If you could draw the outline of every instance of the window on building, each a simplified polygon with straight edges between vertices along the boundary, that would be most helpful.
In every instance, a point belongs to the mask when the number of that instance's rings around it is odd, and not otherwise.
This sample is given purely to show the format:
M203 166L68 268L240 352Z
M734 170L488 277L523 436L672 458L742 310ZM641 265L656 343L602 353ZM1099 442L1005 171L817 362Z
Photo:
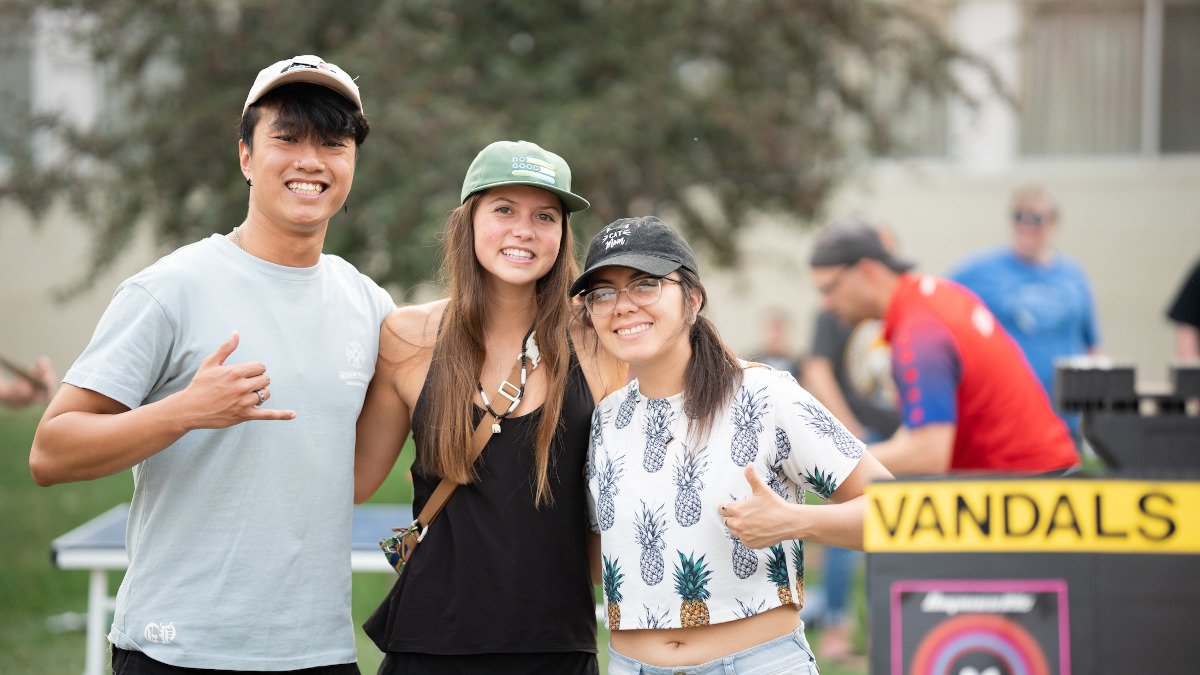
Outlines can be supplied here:
M1195 75L1200 69L1200 3L1194 0L1114 0L1107 2L1039 2L1026 4L1019 97L1020 150L1024 155L1172 153L1200 151L1200 82Z
M1200 152L1200 4L1168 4L1164 6L1162 57L1160 151L1165 153Z
M31 70L28 34L24 22L13 19L6 14L0 15L0 37L0 93L0 119L12 121L27 118L31 111ZM16 125L6 124L0 131L0 190L2 190L11 166L11 154L19 148L18 144L28 142L23 136L8 134Z
M1019 99L1020 148L1023 154L1131 153L1140 151L1142 67L1142 11L1139 5L1126 3L1122 5L1039 3L1027 6Z
M871 92L872 102L878 109L887 111L891 134L896 145L888 155L895 158L920 158L943 157L948 154L948 98L927 90L910 88L909 73L901 70L888 71L884 68L880 68L881 77ZM907 5L906 10L931 29L948 35L952 6L945 3L918 2ZM920 39L920 32L912 32L906 37ZM915 23L911 30L917 31Z

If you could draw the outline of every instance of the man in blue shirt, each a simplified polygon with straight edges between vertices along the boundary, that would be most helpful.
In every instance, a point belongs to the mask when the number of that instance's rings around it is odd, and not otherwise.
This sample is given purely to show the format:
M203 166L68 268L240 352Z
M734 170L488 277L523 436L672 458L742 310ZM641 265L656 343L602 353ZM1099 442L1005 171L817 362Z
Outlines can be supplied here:
M1081 265L1051 246L1058 229L1058 208L1050 195L1041 186L1026 186L1014 192L1011 214L1013 245L984 251L965 260L946 276L977 294L1019 345L1052 401L1055 361L1060 358L1097 352L1100 336L1090 284ZM1056 411L1067 423L1074 438L1079 439L1078 416L1064 413L1056 407Z

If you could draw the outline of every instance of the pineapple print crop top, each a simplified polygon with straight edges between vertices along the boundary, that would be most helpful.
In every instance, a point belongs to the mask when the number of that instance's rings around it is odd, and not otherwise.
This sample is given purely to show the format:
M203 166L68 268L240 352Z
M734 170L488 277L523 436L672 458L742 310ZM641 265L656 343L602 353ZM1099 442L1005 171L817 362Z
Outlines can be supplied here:
M671 628L695 626L741 619L787 603L803 604L803 540L785 541L769 549L751 550L729 535L717 510L721 503L750 495L742 466L751 461L766 484L790 503L803 503L805 489L827 498L855 467L865 447L788 373L763 367L747 367L743 383L702 446L688 447L682 393L665 399L648 399L639 393L637 379L605 398L594 411L587 469L590 527L600 533L608 629Z

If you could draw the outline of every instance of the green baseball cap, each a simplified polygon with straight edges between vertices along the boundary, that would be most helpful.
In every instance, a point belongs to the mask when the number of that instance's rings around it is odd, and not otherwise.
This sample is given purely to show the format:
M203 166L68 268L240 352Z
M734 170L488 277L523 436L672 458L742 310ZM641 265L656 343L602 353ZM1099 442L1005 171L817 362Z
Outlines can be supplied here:
M479 152L468 169L461 192L462 203L474 192L505 185L527 185L541 188L557 195L563 200L569 212L583 211L591 205L587 200L571 192L571 169L563 158L542 148L535 143L524 141L496 141Z

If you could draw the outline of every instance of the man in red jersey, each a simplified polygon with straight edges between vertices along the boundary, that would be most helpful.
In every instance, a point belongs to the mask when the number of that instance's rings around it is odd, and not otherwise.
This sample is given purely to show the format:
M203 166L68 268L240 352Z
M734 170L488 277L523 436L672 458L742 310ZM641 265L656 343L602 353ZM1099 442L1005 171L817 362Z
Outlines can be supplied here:
M883 318L885 339L891 344L893 376L899 392L904 424L894 437L868 448L894 474L940 474L950 472L1004 472L1024 474L1065 474L1078 466L1079 458L1065 425L1054 413L1049 400L1018 347L977 297L952 281L909 273L914 264L885 250L875 227L863 222L849 221L828 224L817 235L811 260L813 279L826 307L848 324L868 318Z

